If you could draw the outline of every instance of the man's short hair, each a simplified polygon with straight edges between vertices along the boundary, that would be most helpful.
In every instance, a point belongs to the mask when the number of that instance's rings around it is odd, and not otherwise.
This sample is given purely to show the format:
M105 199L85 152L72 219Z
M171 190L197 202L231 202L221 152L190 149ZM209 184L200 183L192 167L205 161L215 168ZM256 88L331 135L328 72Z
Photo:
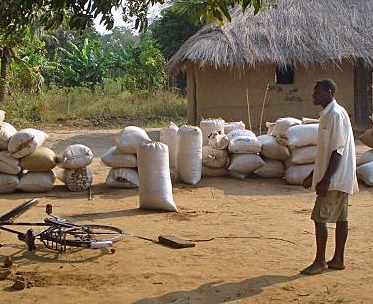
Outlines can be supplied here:
M324 79L316 82L316 86L319 87L320 87L327 91L328 91L329 89L333 96L334 95L336 91L336 87L337 89L335 82L331 79Z

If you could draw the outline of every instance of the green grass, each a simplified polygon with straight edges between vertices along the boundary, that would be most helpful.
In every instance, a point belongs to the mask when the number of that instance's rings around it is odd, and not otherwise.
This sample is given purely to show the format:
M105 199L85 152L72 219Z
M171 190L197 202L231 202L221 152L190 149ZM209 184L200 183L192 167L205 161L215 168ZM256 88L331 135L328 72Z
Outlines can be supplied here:
M78 126L80 121L89 121L93 126L100 127L111 127L132 122L138 126L147 127L163 126L172 121L178 124L182 124L186 123L186 98L179 95L173 92L161 90L152 93L141 91L132 92L128 91L122 91L119 84L112 82L104 86L106 88L98 87L94 93L85 88L59 88L55 87L38 94L29 94L19 91L14 92L8 97L4 107L6 114L6 120L16 125L37 125L41 123L57 123L62 124L72 122Z

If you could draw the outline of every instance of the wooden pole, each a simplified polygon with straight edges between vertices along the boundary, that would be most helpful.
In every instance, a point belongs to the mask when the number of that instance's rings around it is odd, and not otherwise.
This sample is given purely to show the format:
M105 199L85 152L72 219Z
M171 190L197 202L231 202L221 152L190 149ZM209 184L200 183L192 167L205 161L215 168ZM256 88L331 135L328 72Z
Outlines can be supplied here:
M246 89L246 98L247 108L248 114L249 126L250 130L252 130L251 119L250 109L249 96L249 92L247 87Z
M269 83L267 83L267 84L264 97L263 101L261 114L260 121L259 131L259 135L261 135L262 119L263 119L264 109L265 103L267 98L267 94L269 90Z

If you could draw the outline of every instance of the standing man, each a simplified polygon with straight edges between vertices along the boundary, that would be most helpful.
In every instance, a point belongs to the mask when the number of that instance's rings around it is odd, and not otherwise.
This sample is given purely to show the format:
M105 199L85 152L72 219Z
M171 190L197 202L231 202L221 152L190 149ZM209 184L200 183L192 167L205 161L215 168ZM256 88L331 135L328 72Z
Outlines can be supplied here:
M314 262L309 266L300 272L303 274L308 275L318 274L330 268L341 270L345 268L344 261L344 253L348 232L348 224L347 220L348 210L348 195L358 191L356 172L356 160L354 140L351 125L348 114L342 106L338 105L334 97L336 86L333 80L327 79L317 81L314 87L313 98L313 104L322 106L323 110L320 113L320 118L318 134L317 153L314 170L303 180L303 187L308 189L312 187L316 192L317 196L311 218L315 222L315 227L317 251ZM336 223L336 228L335 237L336 241L334 257L327 263L325 259L325 252L328 235L326 223Z

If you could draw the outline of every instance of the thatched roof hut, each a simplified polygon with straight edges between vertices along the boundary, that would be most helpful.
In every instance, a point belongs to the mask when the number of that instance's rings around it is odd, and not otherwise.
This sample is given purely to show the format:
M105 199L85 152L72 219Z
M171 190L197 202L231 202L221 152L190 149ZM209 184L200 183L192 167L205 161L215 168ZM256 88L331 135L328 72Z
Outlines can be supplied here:
M192 90L197 100L193 100L189 96L189 101L194 104L194 113L190 119L194 123L203 117L208 116L204 108L211 102L207 92L200 96L195 92L201 84L198 79L199 73L230 73L229 78L235 78L235 84L240 79L256 73L256 77L262 77L256 72L267 68L271 65L273 74L276 70L289 66L295 69L295 78L292 90L304 85L297 81L297 75L314 71L324 71L302 80L311 82L320 78L316 75L336 78L340 88L346 85L354 88L352 100L344 100L344 105L351 103L348 108L356 123L364 123L368 121L366 110L372 111L371 87L370 96L367 100L358 102L364 104L356 109L356 95L367 95L361 92L356 92L356 87L366 87L372 84L371 76L373 61L373 0L331 0L327 1L307 0L281 0L275 5L271 5L254 16L252 10L248 9L244 14L239 7L232 11L232 22L226 23L221 27L213 24L204 27L188 40L184 44L170 60L169 65L171 71L185 69L194 76L188 77L188 81L192 81L196 87L188 83L188 91ZM251 94L252 107L263 102L260 97ZM342 71L346 75L353 72L352 77L343 81L337 74ZM267 79L263 79L264 86L278 84ZM370 77L363 85L359 82L368 75ZM246 89L250 86L248 77L245 81ZM283 90L289 90L290 86L282 87ZM227 117L235 120L241 117ZM299 96L303 101L305 96ZM274 115L268 116L274 120ZM201 102L206 106L201 106Z

